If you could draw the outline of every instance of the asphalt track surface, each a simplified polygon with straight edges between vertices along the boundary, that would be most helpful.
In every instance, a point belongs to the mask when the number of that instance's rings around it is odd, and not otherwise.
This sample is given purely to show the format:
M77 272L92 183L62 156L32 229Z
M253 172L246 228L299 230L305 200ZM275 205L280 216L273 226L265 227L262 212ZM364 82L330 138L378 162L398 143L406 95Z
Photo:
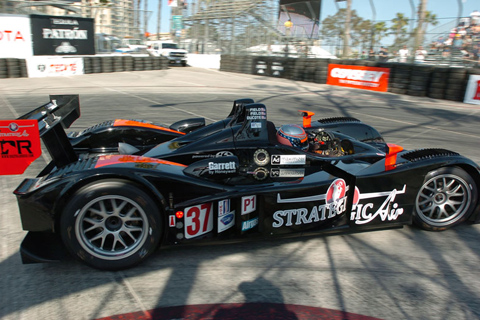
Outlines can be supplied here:
M92 269L73 260L57 263L22 265L18 248L25 234L22 230L15 198L12 192L24 177L36 175L49 158L42 156L21 176L0 176L0 319L152 319L224 319L245 318L247 313L251 319L366 319L371 317L383 319L480 319L480 225L462 225L444 232L426 232L413 227L350 235L293 238L210 246L188 246L162 249L136 268L118 272L105 272ZM376 127L388 142L399 144L406 148L442 147L458 152L480 163L480 106L447 101L357 90L310 83L187 67L166 70L83 75L74 77L39 79L0 79L0 119L13 119L48 101L48 94L80 94L82 116L70 129L80 130L99 122L120 117L147 119L169 124L179 119L202 116L209 122L225 118L234 99L248 97L267 106L268 118L277 125L301 122L296 110L304 109L316 112L316 117L353 116Z

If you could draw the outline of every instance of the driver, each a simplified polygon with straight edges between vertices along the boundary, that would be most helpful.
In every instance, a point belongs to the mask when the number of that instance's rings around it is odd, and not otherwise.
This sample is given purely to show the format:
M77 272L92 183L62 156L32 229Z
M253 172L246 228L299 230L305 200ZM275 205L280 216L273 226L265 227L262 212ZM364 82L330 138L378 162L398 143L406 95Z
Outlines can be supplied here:
M292 146L300 149L304 151L314 152L315 153L326 156L336 156L341 155L340 139L339 140L330 136L327 142L319 141L315 135L309 137L305 131L301 126L289 124L281 126L277 133L277 141L283 145Z
M290 124L281 126L277 133L277 141L283 145L292 146L300 149L304 151L309 151L309 144L308 137L306 133L302 127L295 125Z

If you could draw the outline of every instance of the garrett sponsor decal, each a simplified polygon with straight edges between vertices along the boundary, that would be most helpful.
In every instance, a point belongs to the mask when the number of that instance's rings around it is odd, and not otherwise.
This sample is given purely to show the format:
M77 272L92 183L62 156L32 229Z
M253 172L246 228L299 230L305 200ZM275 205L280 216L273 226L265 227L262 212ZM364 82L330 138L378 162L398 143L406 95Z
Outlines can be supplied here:
M388 87L389 69L385 68L370 67L345 65L329 64L327 83L328 84L377 91L386 92Z
M210 175L211 174L219 174L234 173L236 170L236 164L233 160L229 162L223 163L209 162L208 167Z

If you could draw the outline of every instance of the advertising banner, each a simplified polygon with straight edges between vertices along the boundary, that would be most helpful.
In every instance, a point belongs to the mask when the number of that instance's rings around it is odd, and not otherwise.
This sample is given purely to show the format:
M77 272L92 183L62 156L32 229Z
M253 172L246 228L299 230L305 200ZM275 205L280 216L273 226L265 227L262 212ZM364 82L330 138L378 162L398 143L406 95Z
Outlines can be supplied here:
M29 16L23 15L14 15L0 14L0 58L25 58L33 56L30 21Z
M480 75L470 75L464 98L464 103L475 104L480 105Z
M94 19L89 18L71 17L36 15L30 15L31 21L31 31L33 43L33 55L95 55L94 38Z
M358 66L329 64L327 84L347 87L377 91L386 92L388 88L388 83L390 68L385 68Z
M72 58L50 57L30 57L27 61L27 68L29 77L41 77L64 76L70 76L75 75L84 74L83 58Z
M0 120L0 175L22 174L33 161L41 155L41 145L37 120Z

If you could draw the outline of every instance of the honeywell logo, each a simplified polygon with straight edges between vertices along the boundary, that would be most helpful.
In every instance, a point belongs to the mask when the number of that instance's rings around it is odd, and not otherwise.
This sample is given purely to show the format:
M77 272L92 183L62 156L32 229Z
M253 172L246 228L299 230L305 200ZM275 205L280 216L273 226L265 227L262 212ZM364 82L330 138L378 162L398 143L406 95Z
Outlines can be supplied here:
M361 81L375 82L379 82L382 76L386 72L376 71L359 70L351 69L347 69L335 68L331 70L330 76L336 78L352 80Z

